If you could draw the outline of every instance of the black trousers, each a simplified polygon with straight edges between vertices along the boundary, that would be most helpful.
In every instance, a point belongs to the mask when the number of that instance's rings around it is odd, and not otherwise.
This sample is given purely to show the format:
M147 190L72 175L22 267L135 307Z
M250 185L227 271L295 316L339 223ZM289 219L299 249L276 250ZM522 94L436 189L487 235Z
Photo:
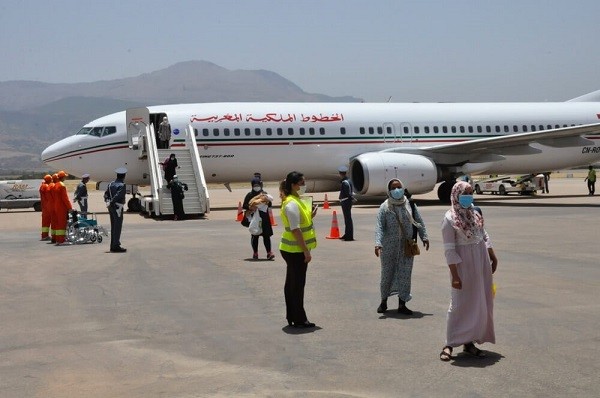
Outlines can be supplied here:
M293 253L280 251L283 259L286 261L287 267L286 278L284 287L284 291L286 307L286 318L288 322L299 323L303 323L307 321L307 317L303 306L305 282L306 282L306 275L308 264L304 262L304 253Z
M125 209L122 209L121 216L118 215L116 207L110 206L109 211L111 227L111 241L110 250L114 250L120 248L121 246L120 238L122 229L123 221L123 213Z
M259 239L261 235L251 235L251 246L253 250L254 253L258 253ZM269 236L263 236L263 240L266 251L269 253L271 252L271 237Z
M345 231L343 235L344 239L353 239L353 223L351 213L352 203L352 199L347 199L343 201L342 200L341 205L343 213L345 226Z
M595 192L595 181L592 181L588 180L587 183L589 194L593 195Z
M174 210L174 214L179 218L177 219L182 219L185 217L185 213L183 205L183 199L174 197L172 195L172 202Z

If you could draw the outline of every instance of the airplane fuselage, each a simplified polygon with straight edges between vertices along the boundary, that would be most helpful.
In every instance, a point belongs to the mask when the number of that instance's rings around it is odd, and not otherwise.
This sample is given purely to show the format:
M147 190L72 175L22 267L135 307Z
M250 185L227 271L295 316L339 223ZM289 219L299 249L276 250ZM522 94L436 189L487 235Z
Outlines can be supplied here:
M312 190L330 190L338 181L337 168L358 155L395 148L427 148L446 144L599 122L600 102L566 102L562 103L417 103L413 104L317 103L213 103L154 106L148 107L150 114L166 114L173 130L171 148L184 145L183 133L189 124L193 127L207 183L248 182L254 172L261 172L264 180L281 180L289 171L298 170L319 184ZM89 130L110 126L112 134L81 134L68 137L48 147L42 154L43 161L56 169L64 169L75 176L90 172L95 180L106 181L114 178L114 169L122 165L128 168L127 182L132 184L148 185L148 163L130 148L127 137L125 111L94 120L83 127ZM533 148L541 149L540 153L521 155L508 155L498 160L454 166L466 173L523 173L553 170L591 164L600 160L600 135L586 136L594 144L561 148L532 143ZM425 192L432 189L429 183L414 192ZM435 182L442 180L439 171Z

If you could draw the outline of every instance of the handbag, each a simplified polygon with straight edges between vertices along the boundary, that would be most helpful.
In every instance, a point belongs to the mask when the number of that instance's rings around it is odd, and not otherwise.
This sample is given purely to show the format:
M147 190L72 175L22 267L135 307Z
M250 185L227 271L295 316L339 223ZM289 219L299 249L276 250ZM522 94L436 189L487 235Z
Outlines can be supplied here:
M413 257L420 254L420 249L416 238L417 232L415 227L413 225L413 236L409 237L407 236L402 223L397 213L395 211L393 212L396 217L402 235L404 239L404 252L405 256L409 257ZM414 208L411 202L408 203L411 204L411 208L414 213Z
M262 233L262 220L258 210L256 210L253 215L248 228L251 235L261 235Z

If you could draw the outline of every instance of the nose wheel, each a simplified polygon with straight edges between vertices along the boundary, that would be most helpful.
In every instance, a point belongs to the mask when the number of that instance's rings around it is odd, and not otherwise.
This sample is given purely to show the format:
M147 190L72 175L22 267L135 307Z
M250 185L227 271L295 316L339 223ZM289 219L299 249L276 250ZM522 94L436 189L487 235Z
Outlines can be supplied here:
M452 180L448 181L445 181L440 184L437 191L438 197L439 200L443 203L447 203L447 204L451 202L450 198L453 185L456 183L456 180Z

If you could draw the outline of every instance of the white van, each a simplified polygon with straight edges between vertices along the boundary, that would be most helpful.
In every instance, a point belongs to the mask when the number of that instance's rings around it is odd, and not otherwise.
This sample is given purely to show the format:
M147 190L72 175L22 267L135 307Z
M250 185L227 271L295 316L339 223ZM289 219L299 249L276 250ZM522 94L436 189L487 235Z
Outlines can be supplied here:
M28 208L33 207L35 211L41 211L41 201L39 191L39 187L42 181L41 179L39 180L10 180L0 181L0 209Z

